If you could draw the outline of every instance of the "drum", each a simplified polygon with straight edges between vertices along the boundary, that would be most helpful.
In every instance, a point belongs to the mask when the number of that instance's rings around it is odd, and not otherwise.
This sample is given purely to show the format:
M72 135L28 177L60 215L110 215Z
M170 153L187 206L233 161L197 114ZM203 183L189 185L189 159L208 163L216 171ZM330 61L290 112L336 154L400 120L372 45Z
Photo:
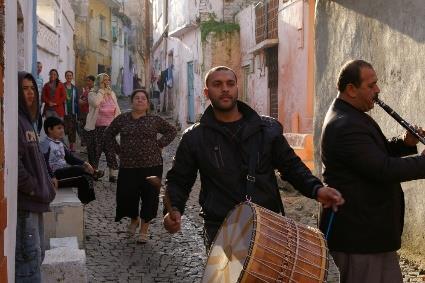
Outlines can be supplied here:
M202 281L204 283L224 282L228 283L241 282L326 282L328 267L328 249L322 233L317 229L303 225L250 202L238 204L228 215L217 234L210 251Z

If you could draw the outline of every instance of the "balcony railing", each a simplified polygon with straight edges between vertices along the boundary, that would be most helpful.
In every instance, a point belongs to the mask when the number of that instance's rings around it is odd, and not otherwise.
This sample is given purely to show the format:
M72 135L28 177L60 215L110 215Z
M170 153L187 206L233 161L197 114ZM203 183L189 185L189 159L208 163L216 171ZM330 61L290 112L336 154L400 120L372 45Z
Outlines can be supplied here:
M40 18L38 22L37 35L37 43L38 47L52 54L56 55L60 54L59 53L58 34L57 34L56 30L47 23L41 19Z

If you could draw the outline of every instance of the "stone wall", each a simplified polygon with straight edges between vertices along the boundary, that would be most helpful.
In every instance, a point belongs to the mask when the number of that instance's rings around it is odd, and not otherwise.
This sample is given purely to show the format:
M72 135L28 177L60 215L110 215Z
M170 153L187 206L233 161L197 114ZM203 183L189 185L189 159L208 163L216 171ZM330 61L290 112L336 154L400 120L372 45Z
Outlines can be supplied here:
M207 37L206 41L202 42L203 58L203 73L201 77L203 77L210 68L221 65L225 65L235 70L237 77L240 78L240 40L239 31L235 31L231 32L211 32ZM240 88L240 79L237 84Z
M258 0L225 0L224 3L224 8L223 17L225 22L234 22L235 15L239 12L244 8L250 5L258 2Z
M422 27L424 23L425 7L422 0L408 0L404 1L390 0L361 1L353 0L318 0L316 6L315 39L316 43L315 106L314 136L315 144L319 142L323 119L328 107L337 94L336 81L340 67L349 59L362 58L372 63L378 75L381 92L380 97L397 112L409 122L424 125L425 115L423 108L425 104L425 97L422 93L425 89L425 31ZM406 201L405 227L403 237L403 253L424 263L425 253L425 198L424 181L414 181L403 184ZM387 114L377 106L371 113L374 119L378 122L386 136L390 137L402 133L403 129ZM320 168L320 157L318 149L315 154L316 168ZM423 151L423 145L418 149Z

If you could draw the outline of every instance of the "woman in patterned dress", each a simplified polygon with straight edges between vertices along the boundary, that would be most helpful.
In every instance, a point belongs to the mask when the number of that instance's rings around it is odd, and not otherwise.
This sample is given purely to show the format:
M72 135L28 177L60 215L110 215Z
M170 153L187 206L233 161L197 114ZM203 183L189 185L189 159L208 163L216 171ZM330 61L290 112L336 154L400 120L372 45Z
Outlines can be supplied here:
M130 235L134 235L140 223L140 234L138 240L139 243L145 243L148 238L148 230L150 221L155 218L157 213L159 200L159 191L145 180L147 176L156 176L162 179L163 165L162 154L162 149L169 144L176 137L176 129L161 117L149 114L148 111L150 107L148 95L144 89L135 89L130 96L132 107L131 111L117 116L105 132L105 144L111 148L117 135L120 134L120 141L119 156L120 161L117 186L116 203L117 204L115 221L119 221L124 217L130 217L131 221L128 227L128 231ZM157 135L161 133L161 137L158 139ZM141 207L139 212L139 206L141 200Z

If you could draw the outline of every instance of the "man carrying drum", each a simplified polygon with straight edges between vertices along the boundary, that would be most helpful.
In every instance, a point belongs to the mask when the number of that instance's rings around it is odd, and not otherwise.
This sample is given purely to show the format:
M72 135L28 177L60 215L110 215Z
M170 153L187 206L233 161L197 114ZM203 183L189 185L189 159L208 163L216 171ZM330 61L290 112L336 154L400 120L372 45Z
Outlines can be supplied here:
M318 200L327 208L331 207L335 210L345 202L338 190L325 186L311 172L294 152L283 136L283 128L278 121L270 117L259 116L252 108L238 100L237 76L233 70L223 65L210 70L205 77L204 95L211 101L211 105L205 111L200 121L186 130L178 147L173 166L167 174L166 183L166 193L172 208L164 217L164 227L171 233L177 233L181 228L181 216L184 212L186 202L199 170L202 186L199 199L204 220L204 242L208 250L227 214L238 204L247 200L273 211L283 213L283 206L278 189L275 173L275 168L279 171L281 178L289 182L305 196Z

